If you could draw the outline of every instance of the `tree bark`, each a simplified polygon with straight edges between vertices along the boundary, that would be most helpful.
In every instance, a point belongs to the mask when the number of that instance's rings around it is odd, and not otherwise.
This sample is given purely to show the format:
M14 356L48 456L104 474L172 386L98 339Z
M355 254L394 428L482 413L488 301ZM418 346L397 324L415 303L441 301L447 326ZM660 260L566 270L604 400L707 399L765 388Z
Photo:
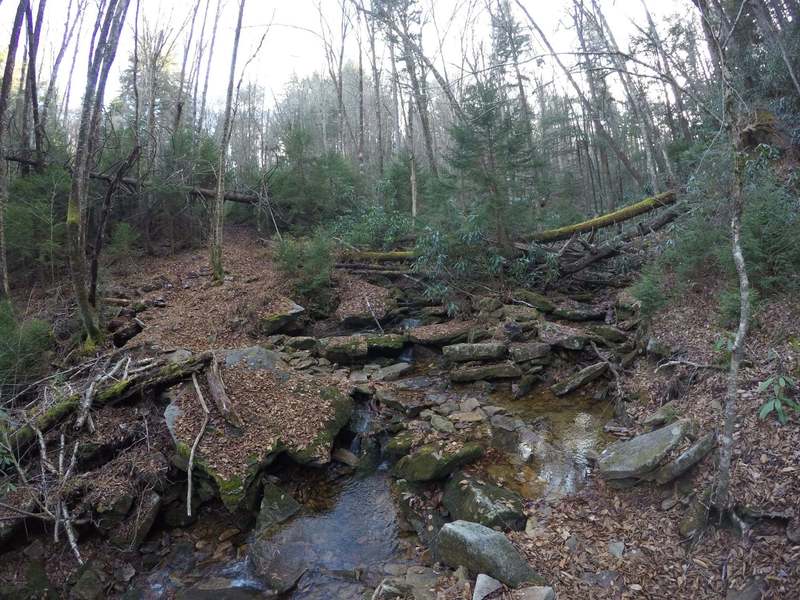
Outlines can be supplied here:
M64 31L59 49L55 57L48 85L42 105L41 124L42 129L46 134L47 128L47 122L50 116L51 105L55 96L55 92L58 74L62 62L67 49L74 35L77 26L82 17L83 11L85 7L85 0L79 0L76 5L76 13L70 23L70 12L74 0L70 0Z
M219 155L217 178L217 191L212 213L210 255L210 259L214 282L220 284L224 281L224 273L222 258L222 251L224 216L224 183L227 160L227 155L232 125L232 106L236 66L243 14L246 0L240 0L238 16L230 65L230 70Z
M198 134L202 132L205 119L206 103L209 79L214 51L220 15L222 0L217 0L217 4L208 57L207 65L201 97L201 102L199 115L196 130Z
M15 61L23 19L28 5L28 0L20 0L17 9L11 31L2 82L0 86L0 158L5 154L6 140L6 135L8 128L7 114ZM10 287L8 275L7 254L5 235L5 213L8 202L8 165L7 161L0 159L0 280L0 300L10 297Z
M28 39L29 62L27 87L30 89L28 94L33 124L34 146L37 165L37 171L41 169L44 151L43 147L44 141L44 132L42 126L39 107L37 72L37 57L46 0L39 0L37 11L36 20L34 21L29 1L26 7L26 27Z

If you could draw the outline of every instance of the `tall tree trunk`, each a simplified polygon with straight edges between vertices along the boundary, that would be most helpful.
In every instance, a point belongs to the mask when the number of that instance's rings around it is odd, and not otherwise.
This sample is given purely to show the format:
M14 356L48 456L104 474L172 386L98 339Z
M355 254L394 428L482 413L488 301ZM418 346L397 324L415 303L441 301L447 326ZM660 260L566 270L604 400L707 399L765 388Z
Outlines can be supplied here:
M28 5L28 0L20 0L17 9L11 31L2 82L0 86L0 277L2 281L0 287L0 300L8 298L10 294L10 287L8 275L7 254L5 235L5 214L8 201L8 190L9 164L5 159L6 151L8 124L7 114L15 61L23 19Z
M67 49L72 39L85 7L85 0L79 0L76 5L76 11L74 17L70 21L71 11L74 0L70 0L67 12L67 16L64 31L59 49L55 57L48 85L42 105L41 124L42 129L46 134L47 126L47 122L50 116L51 107L55 94L57 80L60 67Z
M38 93L37 68L37 57L46 0L39 0L36 19L34 22L29 1L26 7L26 27L28 39L29 62L28 75L29 98L32 118L35 155L37 170L41 169L44 159L44 134L40 117Z
M434 177L438 177L438 171L433 144L433 140L428 111L427 100L423 93L421 85L418 78L413 49L407 39L407 37L403 37L404 48L403 49L403 57L405 62L414 99L422 128L423 139L428 160L431 171Z
M750 3L754 8L759 27L762 31L762 35L770 41L778 50L787 69L790 78L799 97L800 95L800 82L793 66L780 32L776 30L768 8L762 0L754 0Z
M217 0L217 4L208 57L207 65L201 97L201 102L199 115L196 130L198 134L202 132L205 119L206 103L209 79L214 51L216 38L219 22L222 0Z
M217 192L213 209L211 229L210 259L214 282L221 284L224 279L224 272L222 260L223 227L224 223L224 183L227 160L227 155L232 125L232 108L235 74L239 43L241 31L243 14L246 0L240 0L237 24L236 28L230 65L230 71L223 122L222 135L221 139L217 175Z
M67 210L66 227L70 272L79 312L88 341L94 344L102 337L96 311L89 301L86 280L86 258L82 241L82 231L85 226L82 222L87 195L94 128L99 126L103 103L105 87L110 68L115 58L120 34L128 8L129 0L108 0L104 13L100 11L93 35L95 42L93 55L90 56L78 134L76 139L73 175Z
M183 111L183 98L187 64L195 27L195 22L199 9L201 0L197 0L193 9L187 40L184 48L176 100L173 127L173 138L177 134L180 124Z

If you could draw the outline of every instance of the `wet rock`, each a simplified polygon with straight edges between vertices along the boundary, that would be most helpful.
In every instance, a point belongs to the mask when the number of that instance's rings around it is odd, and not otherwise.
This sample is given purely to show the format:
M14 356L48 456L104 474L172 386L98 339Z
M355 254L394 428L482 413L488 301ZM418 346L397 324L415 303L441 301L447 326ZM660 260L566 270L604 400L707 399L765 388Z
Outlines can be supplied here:
M518 384L512 384L512 392L514 399L519 399L523 398L531 392L536 384L538 384L542 379L540 373L543 368L539 367L537 369L531 370L523 375Z
M483 600L502 588L503 584L497 580L485 574L479 574L476 579L473 593L472 600Z
M384 454L390 459L396 460L405 456L410 452L414 442L414 435L409 431L404 431L396 435L389 440L384 449Z
M453 363L476 361L485 361L501 359L506 355L507 349L504 344L491 342L469 344L464 343L446 346L442 349L444 358Z
M539 328L539 337L542 342L553 346L557 346L569 350L582 350L588 341L588 337L579 330L569 327L549 322L541 324Z
M552 347L548 344L539 342L529 342L527 343L514 343L509 348L509 352L513 360L518 363L544 359L549 356Z
M599 473L604 478L610 480L619 480L631 478L640 478L658 467L666 457L682 440L686 434L689 427L689 421L680 421L666 427L633 438L627 441L614 443L603 451L597 464Z
M126 550L134 549L143 543L153 525L161 507L161 496L154 491L144 492L142 497L138 500L135 508L125 521L118 526L110 538L111 543L121 549Z
M452 567L464 566L474 573L484 573L512 587L518 587L525 583L542 584L543 580L530 566L525 559L503 534L480 524L462 521L445 524L439 532L437 548L438 555L443 562Z
M374 381L394 381L400 378L413 369L413 365L403 362L398 363L381 368L370 377Z
M516 593L516 600L555 600L556 596L553 588L549 586L531 586L520 589Z
M680 415L680 413L674 400L664 404L653 413L647 416L643 421L643 425L653 428L661 427L666 424L671 423L678 419Z
M359 462L359 458L352 452L344 448L338 448L333 451L332 456L333 459L345 465L352 467L358 466Z
M395 482L393 486L393 492L402 516L415 532L422 542L429 547L435 547L438 534L445 521L442 514L428 499L430 495L432 486L413 482L403 479Z
M189 588L179 590L175 595L175 600L250 600L275 598L278 596L270 590L261 590L248 587L242 587L239 582L233 579L218 577L213 577L199 581Z
M678 456L658 469L653 476L657 484L665 484L682 475L700 461L711 452L715 445L715 436L712 432L701 438Z
M461 473L455 473L447 482L442 500L444 505L454 519L479 523L488 527L506 529L523 530L527 519L523 511L524 505L522 497L511 491L491 483L484 482L472 476Z
M476 460L482 456L484 451L480 445L475 443L467 443L460 446L441 443L435 443L422 446L411 454L403 457L395 466L393 472L396 477L414 482L442 479L464 466Z
M375 398L386 407L399 412L409 417L416 417L424 410L431 408L435 405L434 401L423 391L419 390L406 390L394 388L378 388L375 393Z
M511 362L504 362L495 364L480 364L461 367L450 372L450 379L454 382L469 382L485 380L512 378L520 377L522 373L518 366Z
M555 304L543 295L526 289L517 289L512 292L512 297L516 300L524 302L544 313L552 313L555 309Z
M604 362L600 362L584 368L574 375L563 381L551 386L551 391L558 396L565 395L582 387L604 374L609 366Z
M259 333L264 336L269 336L286 329L289 325L294 324L297 320L305 311L303 307L286 298L280 298L271 305L266 314L259 315L257 328Z
M256 523L256 535L261 536L268 535L274 527L294 516L301 509L301 505L290 495L286 491L271 483L265 483L263 487L263 495Z

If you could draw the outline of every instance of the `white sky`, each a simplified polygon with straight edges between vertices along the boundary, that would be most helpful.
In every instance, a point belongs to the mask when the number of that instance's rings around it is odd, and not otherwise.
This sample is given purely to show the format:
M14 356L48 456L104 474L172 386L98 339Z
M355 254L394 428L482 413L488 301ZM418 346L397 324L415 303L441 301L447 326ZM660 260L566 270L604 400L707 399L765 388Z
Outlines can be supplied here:
M250 65L244 80L255 80L278 97L293 73L302 76L326 70L322 40L312 32L320 32L319 3L334 33L338 31L340 0L247 0L240 50L239 68L250 57L268 24L272 25L259 55ZM442 56L451 79L458 76L456 62L461 53L462 40L475 36L479 40L488 38L488 24L465 28L466 10L469 0L422 0L429 17L424 34L426 54L437 57L437 66L442 66ZM224 4L210 80L210 92L212 103L224 98L238 4L238 0L223 0ZM574 50L574 35L563 23L570 0L526 0L527 8L550 38L557 51ZM642 25L646 22L640 0L600 0L619 45L624 48L632 30L631 18ZM141 15L148 23L168 26L177 31L194 6L195 0L140 0ZM48 0L40 55L45 60L44 80L62 35L69 0ZM132 0L127 22L105 99L111 100L118 90L117 76L133 50L133 25L136 0ZM688 0L648 0L648 6L658 23L664 15L691 10ZM84 32L73 84L72 104L79 103L86 67L86 49L90 35ZM0 36L3 55L17 1L5 0L0 5ZM454 18L445 40L441 57L433 16L441 32L448 28L446 24ZM60 71L59 84L63 91L71 57L71 49L65 58ZM357 56L355 36L351 33L346 52L353 60ZM179 66L183 50L183 34L172 53ZM209 38L215 4L212 0L206 33ZM203 6L196 23L196 36L200 28ZM88 31L91 23L85 22L84 31ZM481 7L486 0L477 0L477 5ZM96 0L88 0L93 7Z

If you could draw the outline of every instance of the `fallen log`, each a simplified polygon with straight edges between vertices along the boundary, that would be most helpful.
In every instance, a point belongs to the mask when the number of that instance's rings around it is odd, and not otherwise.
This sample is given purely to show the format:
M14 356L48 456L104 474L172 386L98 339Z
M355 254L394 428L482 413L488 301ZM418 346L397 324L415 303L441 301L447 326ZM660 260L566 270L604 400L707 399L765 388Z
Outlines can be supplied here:
M366 261L379 262L398 262L411 260L416 257L414 250L400 250L398 251L348 251L341 254L339 259L342 261L362 262Z
M249 204L257 204L261 198L256 194L240 192L228 191L223 194L226 201ZM194 196L210 199L213 199L216 195L216 190L202 187L186 185L181 185L180 188L187 193ZM35 166L40 166L40 163L34 160L12 155L6 155L5 160L21 164ZM93 179L112 183L115 178L113 175L91 172L88 176ZM124 177L120 179L120 183L130 188L140 187L140 182L136 178L130 177ZM142 182L141 186L146 187L151 184L147 182ZM63 168L69 170L67 166Z
M93 406L98 408L118 402L149 391L166 388L203 369L211 362L212 355L209 351L192 357L184 361L175 363L163 362L152 365L152 367L98 388L94 393ZM7 434L0 441L8 443L9 449L19 456L36 438L36 430L45 432L69 418L81 406L82 394L76 393L58 401L33 420L33 424L27 424Z
M653 197L648 198L629 206L596 217L579 223L554 229L542 231L534 234L531 238L532 242L546 243L568 239L575 234L593 231L613 225L659 208L673 204L678 199L675 191L668 191ZM528 244L518 242L514 244L517 249L528 251Z

